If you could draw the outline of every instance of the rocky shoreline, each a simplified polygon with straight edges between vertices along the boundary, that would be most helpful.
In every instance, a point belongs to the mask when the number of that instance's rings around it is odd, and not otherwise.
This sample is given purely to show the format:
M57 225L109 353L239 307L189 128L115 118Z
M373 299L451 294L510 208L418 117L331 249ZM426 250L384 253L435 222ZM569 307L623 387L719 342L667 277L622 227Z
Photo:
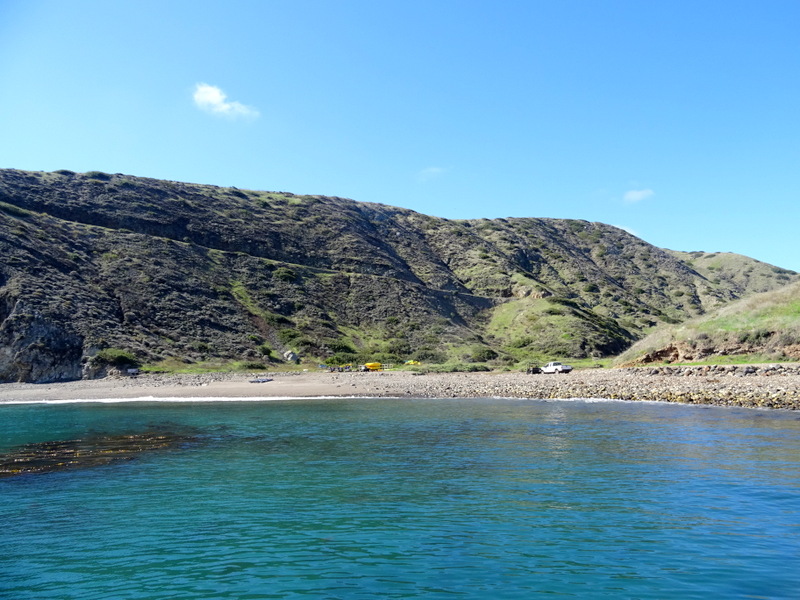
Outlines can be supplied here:
M384 395L420 397L501 397L555 399L560 398L601 398L634 401L652 401L730 406L800 410L800 365L748 365L744 366L664 367L654 368L594 369L576 371L565 375L529 375L517 373L495 373L491 374L455 373L396 378L390 373L380 381L379 391Z
M551 399L564 398L597 398L796 410L800 410L800 364L780 364L776 365L653 367L578 370L566 375L530 375L518 372L466 373L437 373L387 372L367 373L287 372L266 374L272 381L264 383L249 383L253 374L156 375L51 384L0 384L0 403L119 398L134 399L162 398L201 399L253 399L348 396L365 397L455 398L498 397Z

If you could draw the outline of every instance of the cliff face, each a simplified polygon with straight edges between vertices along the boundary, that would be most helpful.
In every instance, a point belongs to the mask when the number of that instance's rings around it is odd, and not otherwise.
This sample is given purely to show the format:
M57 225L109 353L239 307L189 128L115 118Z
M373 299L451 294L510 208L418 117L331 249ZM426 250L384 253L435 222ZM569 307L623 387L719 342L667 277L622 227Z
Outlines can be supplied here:
M0 169L0 381L54 381L89 376L111 349L149 363L167 359L195 361L213 357L259 361L293 350L317 359L333 356L344 361L371 355L383 360L518 360L550 354L575 357L618 353L658 322L677 322L737 298L797 280L794 273L741 257L752 278L710 276L695 269L685 256L656 248L614 227L597 223L533 218L457 221L435 218L403 209L336 198L238 190L99 173L34 173Z

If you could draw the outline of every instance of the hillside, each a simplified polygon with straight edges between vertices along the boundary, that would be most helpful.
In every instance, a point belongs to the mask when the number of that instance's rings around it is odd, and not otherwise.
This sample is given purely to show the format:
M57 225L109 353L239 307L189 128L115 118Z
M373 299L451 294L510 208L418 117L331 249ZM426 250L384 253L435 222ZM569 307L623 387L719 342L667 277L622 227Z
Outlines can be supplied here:
M657 248L615 227L583 221L533 218L446 220L399 208L338 198L243 190L141 178L118 174L0 170L0 381L42 381L94 376L105 363L133 358L144 363L222 359L269 362L291 349L309 360L362 361L367 357L392 362L412 358L431 362L492 360L508 364L551 356L585 357L617 354L658 324L682 322L757 291L775 289L798 280L797 274L741 256L733 268L716 255L675 253Z
M742 255L731 253L684 252L670 251L671 254L686 264L707 280L715 284L720 284L724 282L726 287L740 295L764 292L775 289L775 279L788 283L795 279L792 271L764 263Z
M790 359L800 361L800 284L795 283L779 289L751 296L717 309L706 315L675 326L662 328L641 340L619 357L619 362L625 364L644 364L660 362L691 362L712 358L746 356L769 361Z

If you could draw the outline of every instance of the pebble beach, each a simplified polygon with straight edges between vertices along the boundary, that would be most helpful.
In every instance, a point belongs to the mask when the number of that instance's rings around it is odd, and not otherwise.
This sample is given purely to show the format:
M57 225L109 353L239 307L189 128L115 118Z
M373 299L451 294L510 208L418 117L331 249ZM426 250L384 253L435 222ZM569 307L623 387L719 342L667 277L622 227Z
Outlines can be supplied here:
M118 400L184 399L220 399L252 400L321 397L399 397L416 398L498 397L548 399L567 398L598 398L634 401L651 401L777 409L800 410L800 364L777 364L771 365L614 368L610 369L584 369L561 375L528 374L517 372L438 373L391 372L295 372L248 374L160 375L143 374L133 377L110 377L103 379L44 384L0 383L0 403ZM258 377L272 380L258 383L250 382Z

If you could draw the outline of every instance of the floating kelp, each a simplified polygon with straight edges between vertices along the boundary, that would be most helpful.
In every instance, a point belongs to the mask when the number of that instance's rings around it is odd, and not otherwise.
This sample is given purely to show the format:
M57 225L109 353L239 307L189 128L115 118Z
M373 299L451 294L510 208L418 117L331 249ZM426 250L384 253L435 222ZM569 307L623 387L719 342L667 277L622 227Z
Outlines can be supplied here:
M0 478L32 473L44 473L68 469L85 468L100 466L123 460L130 460L143 453L163 449L182 446L194 441L193 437L174 433L151 432L138 434L93 436L79 439L42 442L27 444L0 456Z

